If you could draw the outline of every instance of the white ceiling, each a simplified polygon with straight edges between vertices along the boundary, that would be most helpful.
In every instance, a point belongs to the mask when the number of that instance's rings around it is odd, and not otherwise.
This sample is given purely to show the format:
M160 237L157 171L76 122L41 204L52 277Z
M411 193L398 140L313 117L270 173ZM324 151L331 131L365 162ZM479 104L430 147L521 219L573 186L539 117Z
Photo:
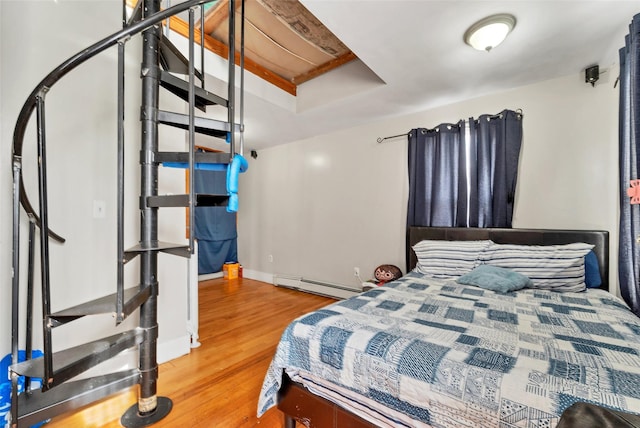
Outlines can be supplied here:
M438 106L562 76L582 73L587 66L599 64L602 71L618 61L618 49L622 47L633 15L640 12L640 1L522 0L503 1L463 0L299 0L353 51L362 62L347 65L302 85L298 88L298 97L289 103L273 103L267 95L254 88L247 92L244 116L247 130L245 134L246 149L261 149L384 118L421 111ZM517 19L516 27L504 43L488 53L474 50L463 42L462 37L466 29L476 21L494 13L512 13Z

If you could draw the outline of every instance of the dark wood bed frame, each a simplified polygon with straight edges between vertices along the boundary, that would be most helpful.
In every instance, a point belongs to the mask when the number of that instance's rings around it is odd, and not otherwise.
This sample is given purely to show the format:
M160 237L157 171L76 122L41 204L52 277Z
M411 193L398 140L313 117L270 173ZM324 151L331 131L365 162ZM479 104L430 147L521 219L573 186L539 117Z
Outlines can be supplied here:
M583 242L595 245L594 250L598 259L602 281L602 289L609 290L609 233L605 231L576 230L526 229L467 228L411 227L407 232L407 272L414 268L417 261L411 246L422 240L480 240L489 239L497 243L508 244L539 245L554 245L575 242ZM285 414L285 428L295 428L297 422L308 428L372 428L374 425L323 398L314 395L299 383L294 382L284 373L283 385L279 392L278 409Z

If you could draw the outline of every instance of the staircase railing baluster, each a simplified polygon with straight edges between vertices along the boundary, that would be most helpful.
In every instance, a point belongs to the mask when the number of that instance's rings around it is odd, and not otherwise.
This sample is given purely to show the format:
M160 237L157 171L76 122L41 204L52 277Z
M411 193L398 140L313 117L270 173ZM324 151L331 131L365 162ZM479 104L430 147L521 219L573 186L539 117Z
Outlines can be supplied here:
M205 90L205 33L204 29L205 17L205 3L200 6L200 53L201 65L200 69L202 78L201 81L201 88Z
M49 241L47 233L49 229L48 224L48 200L47 183L46 138L45 104L44 97L49 88L44 88L36 97L37 131L37 139L39 194L39 210L41 226L40 229L40 247L42 302L43 342L44 352L44 370L43 389L47 390L52 382L53 378L52 345L51 340L51 327L49 317L51 313Z
M194 231L195 215L194 190L195 174L194 160L195 140L195 79L194 56L194 46L195 40L194 29L195 25L194 20L194 8L189 8L189 62L188 66L189 76L189 93L188 98L189 120L188 138L189 150L189 252L194 255Z
M228 118L230 138L229 140L230 148L230 155L232 159L235 154L235 72L235 0L229 0L229 32L228 37L229 41L228 64L229 68L228 75Z
M118 57L117 122L117 244L117 285L116 308L116 322L121 323L124 319L124 243L124 180L124 165L125 161L124 148L124 121L125 99L124 95L125 85L125 66L124 62L125 48L124 40L118 43Z
M36 230L35 231L36 226L34 217L30 215L29 222L29 233L28 238L29 242L28 255L27 291L26 305L26 323L25 352L27 360L32 358L33 344L33 336L32 332L33 328L33 298L35 262ZM25 375L24 391L30 391L31 387L31 378Z
M245 43L245 0L241 0L241 37L240 60L240 86L239 125L240 136L239 153L240 155L244 155L244 59L245 51L244 53Z
M20 248L20 187L21 165L21 157L13 155L13 205L12 268L12 308L11 331L12 365L18 364L19 342L19 296ZM11 421L17 421L18 413L17 405L18 399L18 374L12 371L10 373L12 384L11 407Z
M170 17L167 17L165 24L165 29L164 29L166 38L169 38L170 32ZM167 8L170 8L171 6L171 0L167 0ZM141 1L143 0L139 0Z

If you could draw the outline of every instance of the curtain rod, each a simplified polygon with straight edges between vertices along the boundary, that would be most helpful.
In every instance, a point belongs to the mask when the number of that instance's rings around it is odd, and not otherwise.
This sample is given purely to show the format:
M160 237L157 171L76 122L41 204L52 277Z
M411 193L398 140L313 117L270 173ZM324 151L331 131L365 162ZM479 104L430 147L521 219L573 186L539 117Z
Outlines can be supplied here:
M386 140L400 137L407 136L409 135L409 131L408 133L384 137L378 137L377 139L377 143L381 143ZM515 112L518 116L520 119L523 115L523 110L519 108L515 110ZM501 117L502 113L503 112L488 116L492 119ZM470 122L468 120L464 120L465 124L466 123ZM477 118L476 121L477 123Z
M408 136L408 133L404 133L406 134L400 134L391 136L383 137L378 137L377 139L377 143L381 143L386 140L405 136Z

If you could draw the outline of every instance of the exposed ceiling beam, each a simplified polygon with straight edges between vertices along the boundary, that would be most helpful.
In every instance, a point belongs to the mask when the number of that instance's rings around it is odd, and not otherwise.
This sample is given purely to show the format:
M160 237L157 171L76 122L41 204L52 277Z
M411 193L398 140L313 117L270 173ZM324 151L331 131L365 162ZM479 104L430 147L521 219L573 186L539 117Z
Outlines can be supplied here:
M318 76L336 68L349 62L357 58L357 56L352 52L350 51L309 71L303 74L296 76L292 79L294 84L297 86Z

